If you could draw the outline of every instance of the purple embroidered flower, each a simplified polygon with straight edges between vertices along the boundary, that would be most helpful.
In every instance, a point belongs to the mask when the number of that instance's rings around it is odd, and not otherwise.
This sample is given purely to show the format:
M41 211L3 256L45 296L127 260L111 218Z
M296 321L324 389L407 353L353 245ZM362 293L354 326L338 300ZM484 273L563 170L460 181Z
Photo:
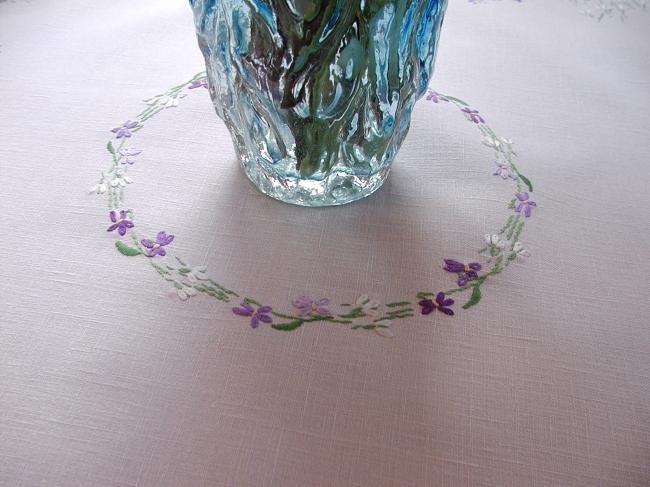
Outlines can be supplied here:
M207 89L208 88L207 79L205 78L198 78L200 79L193 80L189 86L188 85L188 89L194 89L202 87Z
M427 93L426 100L431 101L434 103L438 103L440 101L448 101L447 98L433 90L429 90Z
M240 306L232 308L233 313L242 316L251 317L250 324L252 328L257 328L260 322L268 323L272 323L272 317L268 315L273 309L269 306L260 306L257 310L251 305L243 301Z
M465 264L451 259L444 259L445 264L444 269L449 272L459 273L459 277L457 281L458 285L462 287L470 281L478 277L477 271L481 271L482 267L479 263L474 262L474 263Z
M518 201L515 208L515 212L519 213L523 212L526 218L530 217L532 212L532 208L537 206L535 202L530 200L528 192L519 192L515 195Z
M157 234L155 243L148 239L142 239L141 244L148 249L146 256L153 257L157 255L164 256L166 255L166 250L163 248L174 240L174 235L167 235L165 231L162 231Z
M123 148L118 150L118 154L121 156L120 163L125 164L134 165L135 161L134 157L140 154L142 150L131 148Z
M510 178L514 180L518 179L517 175L512 169L511 165L506 161L500 160L496 160L494 165L498 166L493 174L499 176L504 180Z
M138 126L138 121L130 120L126 120L120 127L116 127L111 130L112 133L116 134L116 138L128 137L127 138L132 136L131 130Z
M293 306L299 309L298 315L303 317L313 313L318 315L325 316L331 315L330 311L326 306L330 304L330 300L326 298L315 300L308 296L302 296L293 301Z
M423 315L427 315L431 313L436 309L445 314L450 316L454 316L454 311L448 307L454 304L454 300L450 298L445 298L445 294L443 292L439 292L436 297L435 301L431 299L425 299L417 303L422 307L421 311Z
M117 211L111 210L109 214L110 219L112 223L107 229L108 232L111 232L117 229L120 236L125 236L127 229L135 227L131 220L127 220L127 212L124 210L120 210L119 217L118 219L116 212Z
M481 123L485 123L485 121L482 117L477 110L472 109L468 107L465 107L460 110L462 111L468 115L472 122L476 123L477 124Z

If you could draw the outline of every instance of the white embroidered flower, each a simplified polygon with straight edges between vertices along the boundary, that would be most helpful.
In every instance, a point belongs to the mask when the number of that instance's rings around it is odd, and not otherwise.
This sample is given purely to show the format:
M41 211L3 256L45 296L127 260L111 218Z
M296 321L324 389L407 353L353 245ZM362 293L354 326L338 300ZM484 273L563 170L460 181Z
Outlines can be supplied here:
M118 155L120 156L120 160L121 164L127 164L132 165L136 162L135 157L144 151L134 148L122 148L117 151Z
M507 244L504 240L501 239L499 235L495 234L486 234L484 237L486 243L489 247L493 247L498 249L501 250L505 248Z
M392 321L388 320L381 320L375 323L377 327L374 329L375 333L385 338L395 338L396 334L392 328Z
M129 184L133 183L133 179L127 176L121 175L123 176L116 176L110 183L111 187L115 187L119 186L124 187L128 184Z
M161 105L162 105L166 108L176 107L179 103L179 99L185 96L186 95L180 95L178 96L173 96L171 97L167 96L160 100Z
M178 289L177 290L177 294L182 301L185 301L194 296L198 293L197 292L194 288L184 286Z
M498 151L500 150L506 153L511 153L513 143L512 139L485 136L482 142L486 146Z
M514 245L512 250L517 257L525 258L530 256L531 255L530 251L525 248L521 242L517 241Z
M380 303L378 301L370 299L370 297L366 294L359 297L356 301L356 306L361 307L364 314L370 317L376 318L380 315L379 310Z
M161 95L153 97L144 101L148 106L155 106L157 105L163 108L168 108L177 107L180 99L181 99L188 95L185 93L179 93L172 95Z
M188 280L193 283L197 283L200 281L209 279L206 273L207 269L206 266L196 266L192 268L186 275Z
M89 193L104 194L107 190L107 186L104 182L99 184L95 185L89 189Z

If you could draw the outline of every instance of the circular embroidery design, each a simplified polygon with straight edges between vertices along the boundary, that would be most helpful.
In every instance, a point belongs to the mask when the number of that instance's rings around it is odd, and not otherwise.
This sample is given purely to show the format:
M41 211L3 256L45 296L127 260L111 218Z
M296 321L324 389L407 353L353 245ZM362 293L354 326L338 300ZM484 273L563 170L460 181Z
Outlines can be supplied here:
M134 183L129 173L143 151L135 142L138 134L152 118L182 103L183 98L208 87L205 71L187 81L144 101L145 107L139 114L110 129L111 136L105 148L108 154L108 167L89 192L107 199L108 210L106 232L115 237L114 246L121 256L138 259L147 265L174 289L178 298L185 302L201 294L228 304L228 310L253 328L267 326L280 331L291 331L316 322L330 323L356 330L372 331L384 337L395 337L396 322L415 319L415 315L452 317L461 310L467 310L481 303L485 284L497 275L504 273L512 263L531 255L521 240L526 223L535 215L537 205L533 198L533 183L519 170L512 140L498 136L488 124L480 112L461 99L429 90L422 102L435 106L448 105L467 120L481 135L483 144L493 155L488 173L510 187L504 202L504 224L492 232L477 238L482 244L474 257L448 256L440 264L449 275L449 284L439 289L414 291L404 299L381 301L362 292L345 303L335 304L323 293L298 296L289 304L262 303L242 290L232 290L212 277L205 266L192 265L180 256L173 254L175 235L163 229L156 232L141 234L134 210L125 204L125 193Z

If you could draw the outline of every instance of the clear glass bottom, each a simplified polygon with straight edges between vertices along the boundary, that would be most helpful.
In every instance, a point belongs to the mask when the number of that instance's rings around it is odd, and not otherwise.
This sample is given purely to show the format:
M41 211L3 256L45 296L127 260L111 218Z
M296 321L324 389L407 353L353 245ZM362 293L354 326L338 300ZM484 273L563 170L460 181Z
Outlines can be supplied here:
M190 0L194 13L199 44L205 58L211 96L217 113L227 126L247 175L263 193L285 202L305 206L341 205L367 196L379 188L388 175L390 165L408 132L413 106L426 91L432 71L447 0L339 0L335 1L313 0Z
M390 163L372 175L356 175L340 171L332 171L326 178L319 180L281 176L276 173L266 170L263 165L242 157L241 163L247 176L260 191L273 198L291 204L312 207L343 205L367 197L379 189L387 178L390 171Z

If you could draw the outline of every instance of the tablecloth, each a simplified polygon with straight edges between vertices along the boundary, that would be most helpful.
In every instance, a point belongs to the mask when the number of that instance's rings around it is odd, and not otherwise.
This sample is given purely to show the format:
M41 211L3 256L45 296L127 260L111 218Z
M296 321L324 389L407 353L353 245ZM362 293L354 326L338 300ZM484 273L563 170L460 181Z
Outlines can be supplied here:
M0 3L0 177L2 183L0 295L0 486L222 486L339 487L504 486L641 486L650 484L650 252L649 235L650 17L639 2L546 0L450 2L431 90L416 106L410 133L383 188L367 199L339 208L311 209L289 206L265 197L248 182L237 162L228 133L215 114L205 85L190 7L183 1L16 1Z

